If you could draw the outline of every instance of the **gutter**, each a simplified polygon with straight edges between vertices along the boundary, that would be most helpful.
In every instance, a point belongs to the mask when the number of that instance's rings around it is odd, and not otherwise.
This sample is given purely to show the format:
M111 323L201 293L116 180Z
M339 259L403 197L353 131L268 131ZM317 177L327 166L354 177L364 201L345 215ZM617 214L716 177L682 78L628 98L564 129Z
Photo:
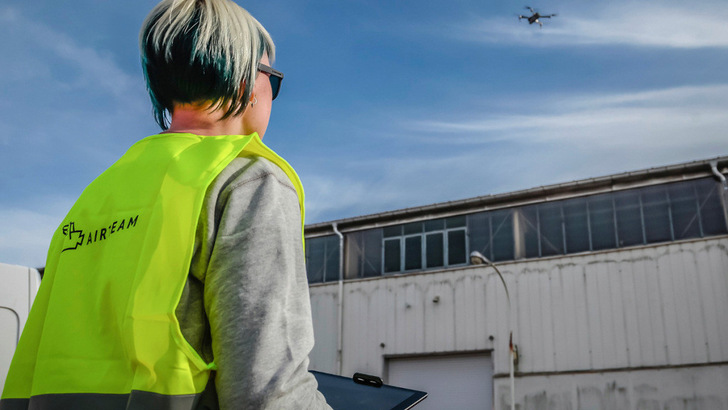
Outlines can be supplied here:
M341 232L338 230L337 223L333 223L332 226L333 231L339 236L339 269L338 292L337 304L338 312L338 329L337 352L337 362L338 374L342 376L343 364L343 291L344 257L344 238Z

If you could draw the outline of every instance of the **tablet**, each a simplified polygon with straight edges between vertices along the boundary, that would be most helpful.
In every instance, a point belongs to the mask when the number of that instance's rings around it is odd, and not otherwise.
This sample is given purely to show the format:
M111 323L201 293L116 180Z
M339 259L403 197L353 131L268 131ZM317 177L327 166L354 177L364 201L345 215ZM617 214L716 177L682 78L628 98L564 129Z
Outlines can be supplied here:
M424 392L381 384L380 378L356 374L357 383L354 379L326 373L311 371L318 383L318 389L325 397L329 405L335 410L343 409L352 410L405 410L410 409L427 397L427 392Z

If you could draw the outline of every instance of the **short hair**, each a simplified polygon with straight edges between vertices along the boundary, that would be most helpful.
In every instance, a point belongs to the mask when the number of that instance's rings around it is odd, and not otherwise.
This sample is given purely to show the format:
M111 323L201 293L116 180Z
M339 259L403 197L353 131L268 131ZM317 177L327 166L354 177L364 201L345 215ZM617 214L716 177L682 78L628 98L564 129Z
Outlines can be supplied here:
M140 48L143 72L152 104L155 119L162 129L170 127L167 113L173 113L174 104L210 102L209 109L224 109L223 118L243 114L252 93L258 64L264 52L272 62L275 57L275 46L270 36L263 26L244 9L230 0L162 0L149 14L143 23L140 35Z

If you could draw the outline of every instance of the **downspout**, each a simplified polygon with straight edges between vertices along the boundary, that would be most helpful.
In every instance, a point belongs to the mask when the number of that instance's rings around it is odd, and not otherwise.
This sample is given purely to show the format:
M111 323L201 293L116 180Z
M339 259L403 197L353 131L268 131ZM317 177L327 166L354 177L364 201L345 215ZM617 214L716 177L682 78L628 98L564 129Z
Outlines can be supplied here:
M721 181L723 189L721 197L721 200L724 212L724 217L727 227L728 225L728 183L725 176L717 169L717 160L715 160L710 162L711 169L713 174Z
M338 292L337 305L338 311L338 329L337 352L337 359L338 375L342 375L343 365L343 296L343 286L344 264L344 237L337 227L337 223L333 223L332 226L333 230L339 237L339 269Z

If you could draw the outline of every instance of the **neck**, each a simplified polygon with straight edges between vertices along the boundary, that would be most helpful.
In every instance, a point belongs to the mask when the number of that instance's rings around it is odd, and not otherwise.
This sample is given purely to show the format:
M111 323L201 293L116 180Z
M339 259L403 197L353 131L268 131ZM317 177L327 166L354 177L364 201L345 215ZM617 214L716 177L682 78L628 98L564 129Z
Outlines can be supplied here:
M181 104L175 106L171 118L171 123L169 128L163 133L189 133L206 136L219 135L234 135L241 134L243 129L242 116L231 116L222 120L223 110L211 110L207 105L195 104Z

